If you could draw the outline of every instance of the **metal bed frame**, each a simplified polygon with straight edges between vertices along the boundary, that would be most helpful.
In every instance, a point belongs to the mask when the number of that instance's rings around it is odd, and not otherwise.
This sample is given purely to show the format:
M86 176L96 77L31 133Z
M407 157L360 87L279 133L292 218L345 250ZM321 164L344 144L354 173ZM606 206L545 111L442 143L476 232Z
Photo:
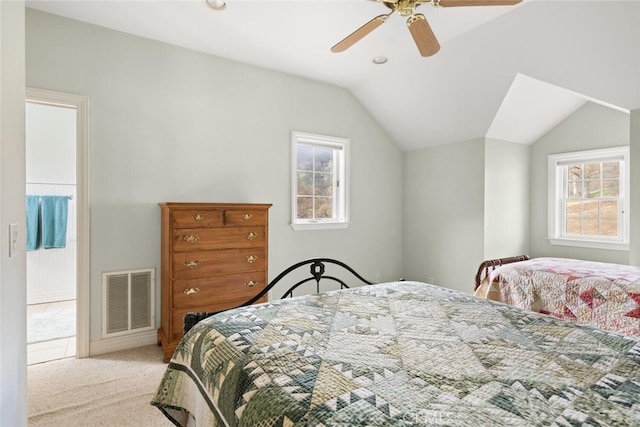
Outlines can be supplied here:
M239 305L238 307L248 306L256 302L270 291L274 286L291 273L305 266L309 266L310 272L310 276L298 281L293 285L282 295L281 299L289 297L293 297L293 291L302 285L312 281L316 281L316 292L320 293L320 282L322 279L340 283L340 289L350 288L345 281L335 276L326 274L326 264L333 264L343 268L365 285L370 285L374 283L365 279L352 268L343 262L329 258L314 258L299 262L289 267L282 272L275 278L259 293L247 301ZM222 311L214 312L189 312L184 315L184 332L185 334L200 321Z
M529 259L529 255L520 255L518 256L503 258L488 260L483 261L478 268L475 278L475 284L474 291L476 291L481 284L483 279L489 276L489 272L494 270L502 265L511 263L515 262L524 261Z

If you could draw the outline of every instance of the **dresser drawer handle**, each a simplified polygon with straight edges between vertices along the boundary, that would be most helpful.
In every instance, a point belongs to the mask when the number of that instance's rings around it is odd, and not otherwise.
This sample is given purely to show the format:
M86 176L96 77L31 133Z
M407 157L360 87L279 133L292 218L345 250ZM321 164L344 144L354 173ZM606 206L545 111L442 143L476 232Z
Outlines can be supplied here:
M252 214L248 213L246 213L241 216L242 220L247 221L251 219L252 219Z
M200 221L204 220L205 216L206 215L200 214L195 214L197 215L193 215L192 217L194 220L199 222Z
M247 240L254 240L258 235L258 233L254 232L248 232L245 237L246 237Z
M184 235L182 239L188 243L194 243L198 241L199 240L199 236L197 235Z
M187 267L192 269L198 266L201 263L197 260L192 260L194 261L185 261L184 264Z
M199 292L199 288L188 288L190 289L186 289L182 292L186 295L190 295L197 294Z
M246 261L251 264L258 260L258 256L256 255L245 256Z
M253 280L246 282L244 283L246 287L251 288L258 284L258 282L256 281L251 281Z

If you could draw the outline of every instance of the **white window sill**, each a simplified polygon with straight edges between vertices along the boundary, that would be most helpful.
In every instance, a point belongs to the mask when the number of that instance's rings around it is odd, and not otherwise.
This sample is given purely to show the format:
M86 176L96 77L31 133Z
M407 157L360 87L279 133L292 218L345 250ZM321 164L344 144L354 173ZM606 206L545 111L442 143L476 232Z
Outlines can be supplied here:
M616 250L629 251L629 243L610 242L587 240L570 239L558 238L548 238L549 243L553 245L568 246L578 247L599 249Z
M292 223L291 228L297 231L310 230L316 230L339 229L346 229L350 223L346 222L330 222L332 223L326 222L322 223L305 223L304 224L298 223Z

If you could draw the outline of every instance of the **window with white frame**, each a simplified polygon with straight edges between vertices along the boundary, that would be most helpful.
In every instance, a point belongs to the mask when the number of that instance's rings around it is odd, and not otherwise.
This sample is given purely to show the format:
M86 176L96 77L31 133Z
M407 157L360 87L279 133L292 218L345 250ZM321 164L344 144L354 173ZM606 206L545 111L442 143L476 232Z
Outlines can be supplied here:
M348 188L349 139L312 134L293 131L292 136L293 161L292 174L292 227L297 230L305 229L346 228L349 221Z
M629 250L629 146L613 148L549 155L549 212L548 237L551 244L609 249Z

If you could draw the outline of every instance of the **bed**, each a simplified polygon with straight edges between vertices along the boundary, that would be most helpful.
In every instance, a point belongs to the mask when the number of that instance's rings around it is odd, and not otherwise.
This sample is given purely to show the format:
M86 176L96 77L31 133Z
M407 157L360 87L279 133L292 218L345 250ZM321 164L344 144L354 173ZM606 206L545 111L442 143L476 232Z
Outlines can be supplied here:
M640 425L640 339L581 325L420 282L400 281L351 287L236 308L202 319L186 333L168 365L152 403L176 425L223 426L555 426L597 425L616 426Z
M475 295L481 297L510 304L525 310L529 310L627 335L640 336L640 267L562 258L543 257L530 259L526 256L520 256L484 261L480 266L477 273Z

